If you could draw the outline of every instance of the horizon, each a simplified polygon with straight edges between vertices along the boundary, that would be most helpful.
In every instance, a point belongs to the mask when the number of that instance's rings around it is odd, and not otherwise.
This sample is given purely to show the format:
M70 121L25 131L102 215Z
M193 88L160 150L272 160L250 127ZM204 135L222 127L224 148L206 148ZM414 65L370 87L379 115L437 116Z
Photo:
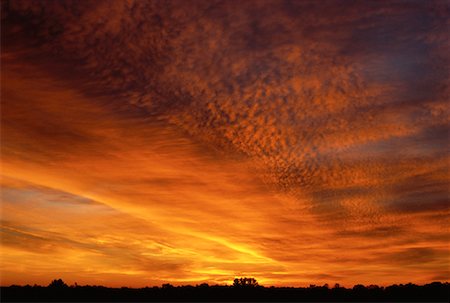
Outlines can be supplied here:
M36 1L1 1L1 41L0 176L1 220L0 285L44 284L58 276L68 284L140 287L144 285L218 284L233 283L234 277L254 277L262 285L287 286L338 284L343 286L364 285L421 284L450 280L450 249L449 152L450 141L448 1L368 1L248 0L240 2L195 0L115 1Z
M69 286L60 279L52 281L51 285L44 287L35 285L2 287L2 300L19 302L26 301L77 301L82 302L89 301L104 300L120 302L125 301L181 301L185 302L212 301L257 301L278 302L282 301L321 302L327 301L348 302L392 302L409 300L416 302L424 301L429 302L447 302L449 297L450 284L437 282L423 285L409 284L392 285L385 287L380 287L376 285L356 285L352 288L347 288L337 285L330 289L328 285L319 286L311 285L307 287L268 287L260 286L254 278L235 279L234 285L193 285L175 286L168 284L164 284L160 287L130 288L126 287L116 288L109 288L102 286L85 286L75 285Z
M198 283L194 285L192 284L173 284L169 282L164 283L160 285L148 285L140 287L120 286L95 285L86 284L82 285L75 282L71 284L60 278L56 278L49 283L45 285L36 284L30 285L31 284L19 285L14 284L10 285L0 285L0 287L29 287L27 286L36 287L51 287L51 284L55 282L61 281L62 285L69 287L95 287L118 288L143 289L144 288L156 288L154 287L162 288L167 287L167 285L175 287L201 287L205 286L214 287L236 287L233 283L229 284L218 284ZM352 286L347 286L336 283L332 284L326 283L322 285L318 285L312 284L300 286L278 285L280 286L272 285L262 285L256 280L258 287L271 288L316 288L314 287L331 289L334 288L342 288L351 289L357 286L361 285L367 288L373 286L383 288L385 287L407 285L413 285L421 287L426 285L435 284L450 284L450 281L432 281L428 283L422 284L415 284L410 282L406 283L382 284L381 285L375 284L356 284Z

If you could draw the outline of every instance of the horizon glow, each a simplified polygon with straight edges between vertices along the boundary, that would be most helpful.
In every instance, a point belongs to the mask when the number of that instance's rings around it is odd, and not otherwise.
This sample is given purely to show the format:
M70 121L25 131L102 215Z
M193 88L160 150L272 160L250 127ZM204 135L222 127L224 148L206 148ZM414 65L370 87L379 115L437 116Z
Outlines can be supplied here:
M0 284L47 284L60 277L68 284L141 287L164 284L232 284L234 277L253 277L263 286L351 285L362 284L426 283L450 280L449 199L448 6L445 1L357 1L345 5L343 1L198 1L15 1L2 8L1 101L1 223Z

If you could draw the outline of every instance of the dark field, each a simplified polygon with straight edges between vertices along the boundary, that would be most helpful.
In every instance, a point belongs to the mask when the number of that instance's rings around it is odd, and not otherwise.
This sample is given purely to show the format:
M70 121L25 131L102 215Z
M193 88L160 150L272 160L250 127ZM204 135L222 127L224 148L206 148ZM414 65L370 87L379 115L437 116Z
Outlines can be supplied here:
M1 288L1 302L50 301L114 301L118 302L125 301L149 302L162 301L174 301L178 302L187 301L197 302L202 301L254 301L315 302L327 301L350 302L449 302L450 283L433 282L422 286L411 284L402 284L385 287L356 285L352 288L320 286L312 286L305 288L252 286L209 286L205 284L194 286L181 286L175 287L167 283L161 287L131 288L110 288L99 286L68 286L64 284L44 287L40 286L13 286Z

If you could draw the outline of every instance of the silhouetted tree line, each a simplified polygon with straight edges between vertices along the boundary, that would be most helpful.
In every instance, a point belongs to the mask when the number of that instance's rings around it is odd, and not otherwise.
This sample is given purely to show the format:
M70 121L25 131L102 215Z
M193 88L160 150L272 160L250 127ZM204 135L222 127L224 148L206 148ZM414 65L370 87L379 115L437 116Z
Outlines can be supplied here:
M339 302L400 302L404 301L415 302L450 302L450 283L435 282L421 286L409 283L382 287L375 285L366 286L358 284L351 288L345 288L336 284L332 289L326 284L322 286L311 285L307 287L269 287L259 286L255 278L236 278L232 286L202 284L194 286L174 286L170 284L164 284L160 287L130 288L126 287L118 288L109 288L101 286L81 286L77 285L69 286L60 279L52 281L47 287L26 285L22 286L13 285L8 287L1 287L1 302L50 301L80 302L85 301L128 301L143 302L162 301L183 302L190 301L194 302L205 301L275 301L318 302L322 301Z

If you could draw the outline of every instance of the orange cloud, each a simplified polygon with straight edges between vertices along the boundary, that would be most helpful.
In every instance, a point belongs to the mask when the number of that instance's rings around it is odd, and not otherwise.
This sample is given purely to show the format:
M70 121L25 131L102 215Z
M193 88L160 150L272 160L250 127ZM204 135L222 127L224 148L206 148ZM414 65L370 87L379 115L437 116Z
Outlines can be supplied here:
M255 276L261 284L292 285L339 283L343 285L413 282L422 283L448 276L448 154L448 109L445 98L445 63L449 60L441 45L445 16L439 15L439 3L375 5L369 9L364 2L344 7L332 2L272 2L249 1L238 6L223 2L160 2L108 1L56 3L13 1L1 20L6 42L2 52L1 172L2 178L2 283L45 283L59 275L69 282L139 286L166 283L227 283L237 276Z

